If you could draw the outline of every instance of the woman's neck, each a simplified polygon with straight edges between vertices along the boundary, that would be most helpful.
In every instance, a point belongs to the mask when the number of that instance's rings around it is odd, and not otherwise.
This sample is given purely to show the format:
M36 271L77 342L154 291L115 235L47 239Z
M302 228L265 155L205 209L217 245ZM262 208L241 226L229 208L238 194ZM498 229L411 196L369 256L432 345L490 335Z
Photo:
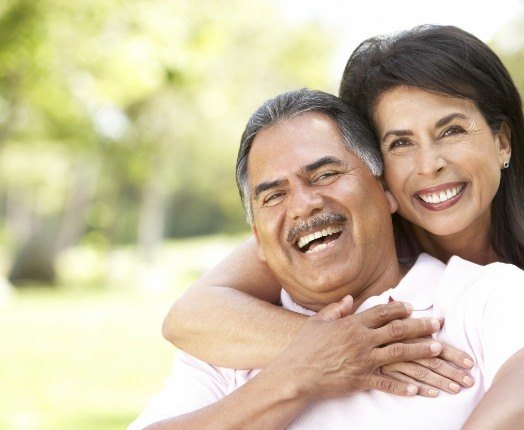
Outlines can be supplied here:
M490 234L490 228L491 220L489 214L476 222L475 225L471 226L467 229L460 232L445 236L437 236L415 225L411 226L418 242L423 251L446 263L452 256L456 255L466 260L482 265L500 261L501 259L494 250L491 243Z

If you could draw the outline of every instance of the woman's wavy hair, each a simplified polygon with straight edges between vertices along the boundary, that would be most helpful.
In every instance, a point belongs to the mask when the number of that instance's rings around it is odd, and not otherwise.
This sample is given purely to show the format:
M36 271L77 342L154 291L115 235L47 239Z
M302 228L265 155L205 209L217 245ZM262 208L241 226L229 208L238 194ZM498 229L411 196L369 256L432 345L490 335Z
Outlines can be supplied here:
M506 262L514 264L524 269L524 176L522 171L524 160L524 120L521 97L509 73L497 55L483 42L471 34L456 27L447 26L424 25L392 36L371 37L359 45L348 60L340 86L340 97L347 103L354 106L365 115L373 126L373 111L382 93L394 87L402 85L420 88L432 92L471 100L476 104L493 132L497 132L504 121L511 128L511 160L509 168L502 170L500 186L492 202L491 240L494 250ZM394 221L396 233L402 234L399 216Z

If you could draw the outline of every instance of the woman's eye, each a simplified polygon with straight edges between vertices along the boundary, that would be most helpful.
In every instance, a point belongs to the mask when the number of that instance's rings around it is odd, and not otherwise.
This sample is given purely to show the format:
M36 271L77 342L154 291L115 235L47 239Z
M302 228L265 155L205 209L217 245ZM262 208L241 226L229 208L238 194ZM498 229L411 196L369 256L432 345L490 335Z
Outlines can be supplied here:
M407 139L400 138L395 140L389 145L390 150L391 149L405 147L409 145L410 143L411 142Z
M460 134L464 132L464 130L462 127L458 126L450 126L452 127L448 127L442 134L443 137L446 137L455 135Z

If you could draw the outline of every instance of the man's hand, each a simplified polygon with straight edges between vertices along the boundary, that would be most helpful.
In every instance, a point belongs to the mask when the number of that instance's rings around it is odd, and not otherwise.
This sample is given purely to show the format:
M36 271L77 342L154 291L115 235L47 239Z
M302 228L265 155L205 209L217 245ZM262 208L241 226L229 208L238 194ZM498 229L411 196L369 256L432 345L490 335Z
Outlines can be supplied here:
M286 367L290 376L298 381L298 389L300 393L311 398L332 397L372 389L403 396L412 396L417 394L418 388L416 384L397 380L381 373L381 366L392 363L428 359L438 356L442 351L442 345L436 341L413 343L402 343L404 340L429 336L441 329L437 318L406 319L412 312L412 306L399 301L377 306L358 314L350 315L354 300L348 295L342 301L329 305L305 323L289 347L273 364Z

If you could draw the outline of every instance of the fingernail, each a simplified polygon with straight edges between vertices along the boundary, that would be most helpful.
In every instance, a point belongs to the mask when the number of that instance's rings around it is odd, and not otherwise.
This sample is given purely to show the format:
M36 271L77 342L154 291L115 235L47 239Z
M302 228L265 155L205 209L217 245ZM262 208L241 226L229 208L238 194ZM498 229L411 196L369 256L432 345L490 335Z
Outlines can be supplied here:
M413 310L413 306L409 303L404 302L404 305L405 307L408 312L412 312Z
M473 360L472 360L469 358L465 358L463 361L463 363L466 367L471 368L474 364Z
M418 392L418 387L414 385L408 385L407 390L407 394L413 396L411 395L416 395Z
M468 387L472 386L474 381L473 378L469 377L470 376L465 376L463 379L463 383Z
M436 319L432 318L431 321L432 326L433 330L439 330L440 328L441 327L439 322L438 319Z
M428 395L432 397L437 397L439 393L438 390L434 389L429 389L428 391Z
M456 393L458 393L460 389L460 386L456 383L453 382L449 384L449 386L450 390Z
M441 351L441 347L440 343L436 342L432 342L430 345L430 348L431 352L436 353Z

